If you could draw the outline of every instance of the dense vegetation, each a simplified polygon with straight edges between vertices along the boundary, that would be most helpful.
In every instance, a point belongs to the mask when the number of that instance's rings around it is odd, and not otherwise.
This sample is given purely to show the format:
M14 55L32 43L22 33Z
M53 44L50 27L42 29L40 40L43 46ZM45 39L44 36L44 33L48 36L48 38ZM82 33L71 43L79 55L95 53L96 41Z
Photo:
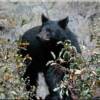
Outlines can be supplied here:
M88 58L88 60L83 57L82 55L78 54L75 48L71 45L70 41L66 41L68 42L58 42L61 43L65 46L64 47L61 51L60 50L59 57L55 57L55 55L53 52L51 53L54 58L54 61L51 61L58 63L57 61L59 60L62 64L62 62L66 62L66 65L69 61L70 63L70 67L66 70L70 72L69 73L65 75L65 76L57 86L54 90L54 91L58 91L60 88L61 94L61 95L65 94L68 95L68 90L69 88L71 92L72 91L72 87L76 93L77 94L73 95L73 98L75 98L79 97L80 100L90 100L94 95L95 97L96 89L100 84L100 72L99 63L100 55L97 53L92 53L91 57ZM0 62L1 60L0 67L0 98L3 99L7 98L12 99L27 99L29 93L26 91L25 86L24 80L23 80L22 76L25 70L26 66L24 62L27 60L31 60L31 59L28 55L23 59L21 56L17 55L17 51L16 49L19 42L12 42L8 40L6 40L0 39ZM11 48L12 47L14 48Z

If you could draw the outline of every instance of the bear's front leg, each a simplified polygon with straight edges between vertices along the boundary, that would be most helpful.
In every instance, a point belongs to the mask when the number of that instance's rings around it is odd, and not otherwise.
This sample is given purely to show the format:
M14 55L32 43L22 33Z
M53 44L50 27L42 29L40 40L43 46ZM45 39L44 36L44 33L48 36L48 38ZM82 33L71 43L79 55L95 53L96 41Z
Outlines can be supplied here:
M36 68L35 64L31 63L31 64L27 66L26 71L24 74L23 78L24 78L26 86L26 90L30 92L29 94L29 98L31 98L28 100L32 100L31 99L35 98L36 93L37 83L38 73L36 69L35 71L35 66ZM33 90L33 86L35 86L35 90ZM35 100L36 99L34 99L34 100Z

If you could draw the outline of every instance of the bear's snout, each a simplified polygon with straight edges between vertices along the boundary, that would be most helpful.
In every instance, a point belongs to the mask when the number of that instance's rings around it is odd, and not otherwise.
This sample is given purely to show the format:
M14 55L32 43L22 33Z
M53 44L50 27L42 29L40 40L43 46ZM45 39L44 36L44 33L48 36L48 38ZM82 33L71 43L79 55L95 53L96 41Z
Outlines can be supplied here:
M40 32L36 37L38 40L45 41L45 42L48 41L46 42L50 41L50 37L49 34Z

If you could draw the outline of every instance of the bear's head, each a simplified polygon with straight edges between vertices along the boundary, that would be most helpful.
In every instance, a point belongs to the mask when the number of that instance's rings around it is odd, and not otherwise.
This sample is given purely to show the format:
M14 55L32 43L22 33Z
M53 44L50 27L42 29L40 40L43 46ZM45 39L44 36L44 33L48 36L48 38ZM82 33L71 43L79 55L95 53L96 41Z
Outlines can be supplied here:
M47 16L42 15L41 17L42 21L42 26L40 32L37 37L38 38L42 41L48 42L51 41L62 41L66 39L66 33L65 35L64 31L69 21L69 18L67 17L59 21L53 21L46 17Z

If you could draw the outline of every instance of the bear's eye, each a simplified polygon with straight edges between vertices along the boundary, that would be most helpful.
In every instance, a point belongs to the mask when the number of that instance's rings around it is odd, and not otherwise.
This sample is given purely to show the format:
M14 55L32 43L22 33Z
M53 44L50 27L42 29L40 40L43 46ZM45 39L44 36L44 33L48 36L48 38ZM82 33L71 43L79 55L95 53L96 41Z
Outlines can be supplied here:
M51 29L47 28L46 31L51 33L53 31Z

